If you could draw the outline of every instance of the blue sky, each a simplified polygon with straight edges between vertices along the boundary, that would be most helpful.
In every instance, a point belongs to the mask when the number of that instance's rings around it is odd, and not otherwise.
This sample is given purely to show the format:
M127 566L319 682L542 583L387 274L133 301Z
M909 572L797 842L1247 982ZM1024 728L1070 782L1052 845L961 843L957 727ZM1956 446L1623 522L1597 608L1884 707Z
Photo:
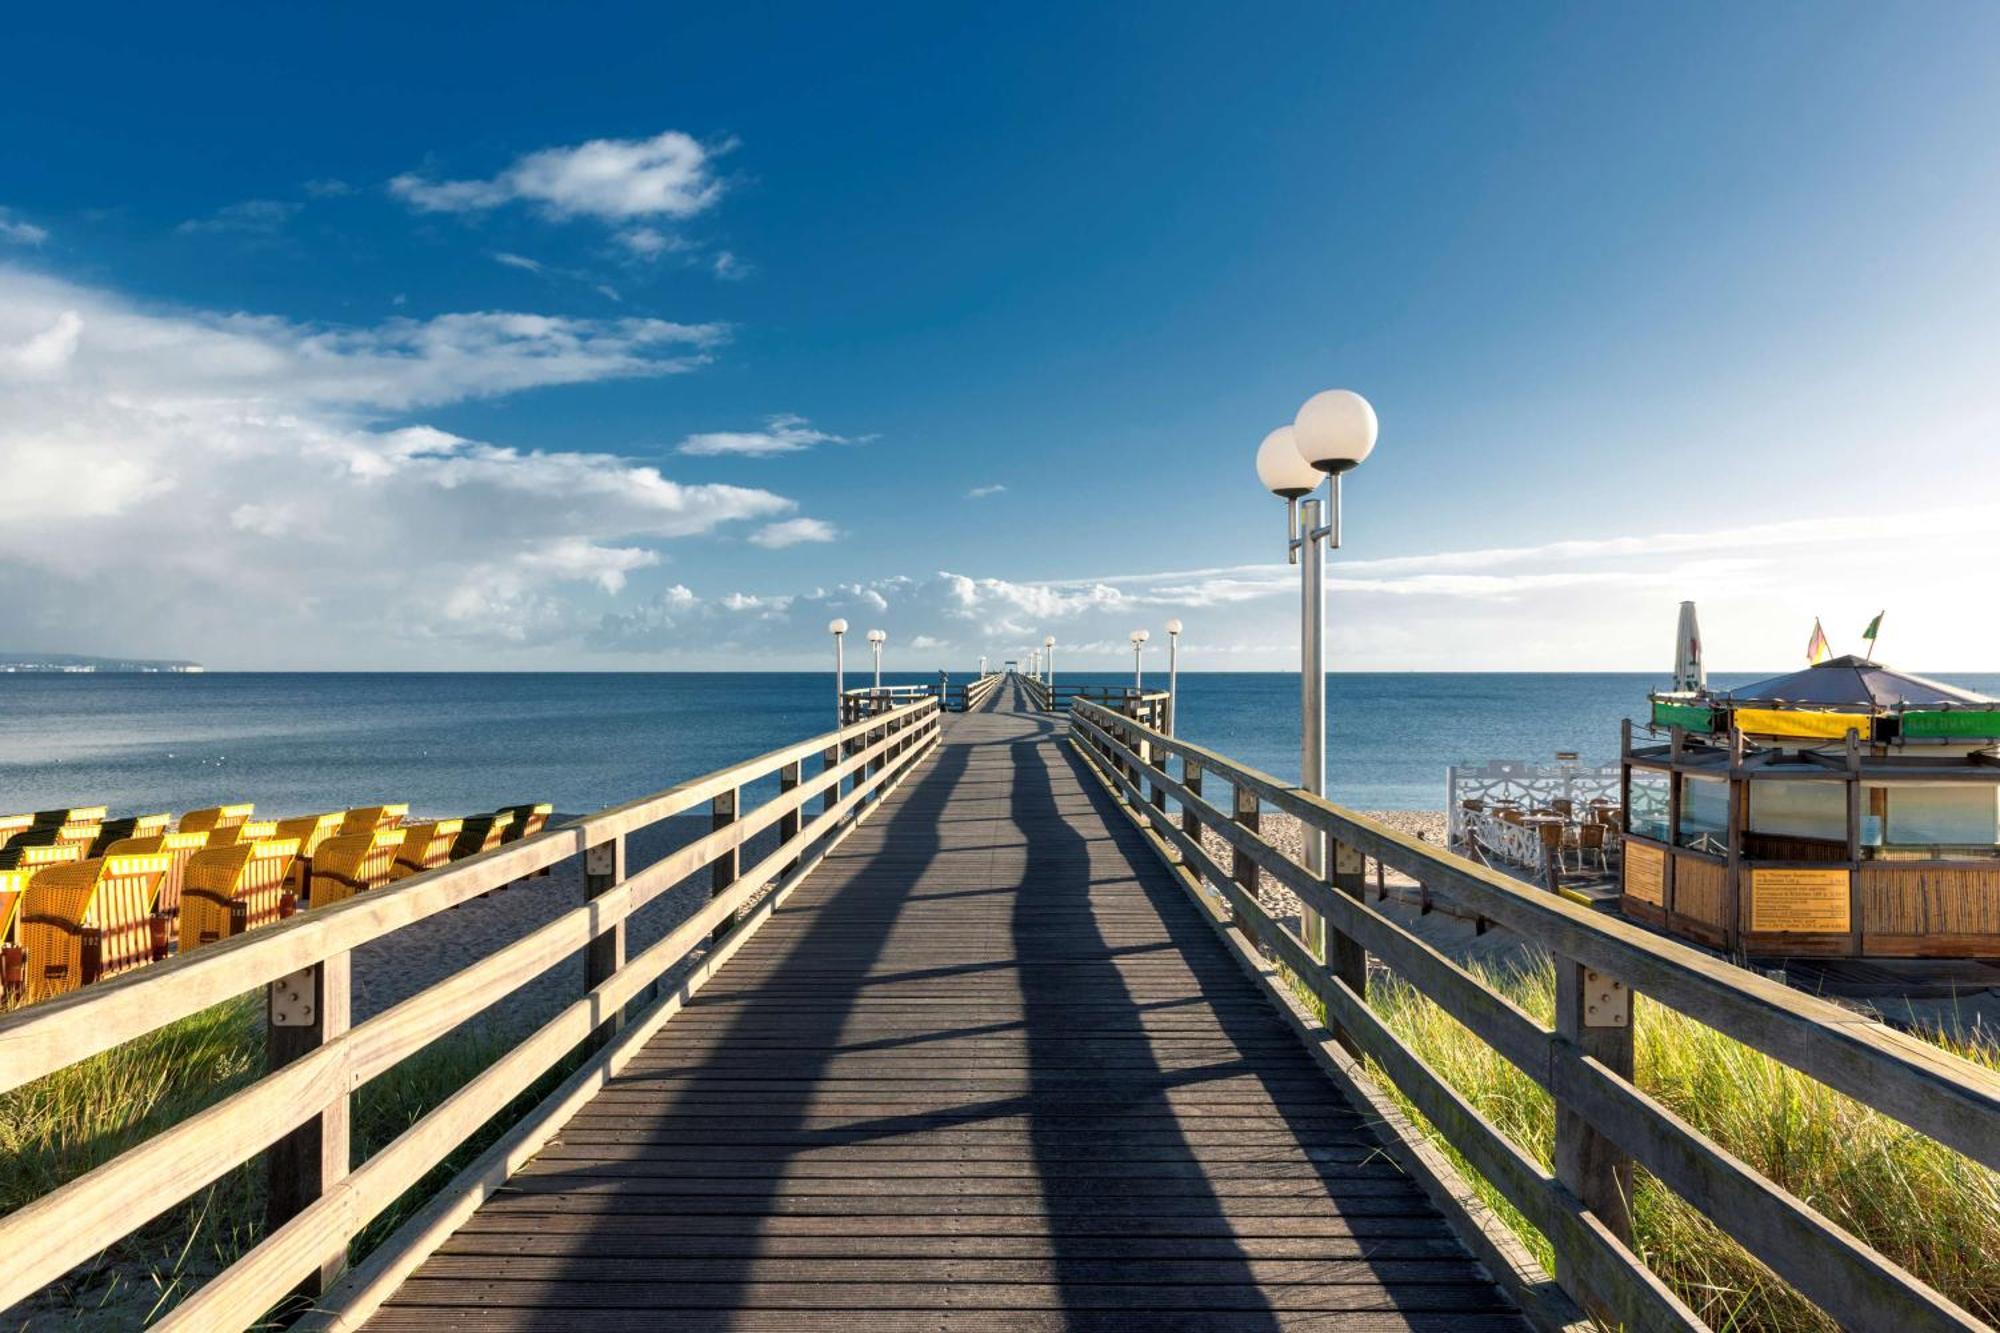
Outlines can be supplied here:
M1789 666L1821 614L1837 645L1886 604L1885 656L1935 669L2000 663L1995 617L1967 615L2000 548L1995 205L2000 202L2000 10L1978 5L1406 6L830 7L237 9L16 17L0 124L0 473L41 500L0 515L0 584L25 648L187 655L245 668L817 665L828 614L884 624L915 670L1058 636L1078 665L1119 661L1126 629L1182 615L1194 666L1282 668L1297 661L1278 510L1249 470L1255 443L1317 388L1354 387L1379 410L1383 442L1353 483L1332 619L1339 662L1373 668L1663 667L1677 601L1698 599L1716 667ZM154 595L116 623L95 612L137 584Z

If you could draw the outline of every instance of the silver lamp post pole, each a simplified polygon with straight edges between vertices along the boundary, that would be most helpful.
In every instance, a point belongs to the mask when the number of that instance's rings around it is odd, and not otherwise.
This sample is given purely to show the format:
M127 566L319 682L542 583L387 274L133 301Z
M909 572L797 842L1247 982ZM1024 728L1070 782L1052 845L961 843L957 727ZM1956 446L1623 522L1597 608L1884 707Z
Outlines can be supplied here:
M1326 741L1325 692L1325 550L1340 547L1341 476L1367 458L1376 443L1378 426L1373 409L1362 396L1343 389L1316 394L1300 408L1293 424L1269 433L1257 452L1259 480L1287 502L1288 559L1301 567L1301 786L1311 794L1324 797ZM1327 851L1323 832L1304 829L1304 861L1315 878L1327 878ZM1314 955L1325 958L1325 921L1319 914L1304 910L1301 924L1305 942ZM1324 503L1314 495L1322 480L1329 480L1330 500Z
M1134 684L1135 700L1134 707L1137 708L1136 695L1143 692L1143 675L1142 660L1143 646L1149 639L1149 631L1141 629L1131 632L1129 637L1134 649L1135 671Z
M874 662L873 691L879 697L881 690L881 656L886 634L884 630L869 630L868 637L873 648Z
M834 639L835 652L836 700L836 726L845 725L844 692L844 635L848 628L845 618L836 618L830 622L828 628Z
M1177 718L1177 674L1178 642L1183 626L1179 618L1172 618L1165 624L1169 638L1169 674L1168 697L1165 732L1170 737L1174 736Z
M1053 636L1049 635L1043 640L1044 652L1044 668L1045 674L1044 683L1053 704L1053 692L1055 685L1055 680L1053 670L1053 650L1056 642Z

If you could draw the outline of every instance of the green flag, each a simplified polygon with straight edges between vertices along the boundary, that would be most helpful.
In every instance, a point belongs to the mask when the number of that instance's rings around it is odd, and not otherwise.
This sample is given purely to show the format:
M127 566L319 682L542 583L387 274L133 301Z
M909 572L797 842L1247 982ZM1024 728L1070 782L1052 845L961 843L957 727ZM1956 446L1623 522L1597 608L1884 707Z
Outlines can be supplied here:
M1871 646L1877 638L1884 613L1878 611L1878 615L1871 620L1862 635L1863 639L1869 641Z

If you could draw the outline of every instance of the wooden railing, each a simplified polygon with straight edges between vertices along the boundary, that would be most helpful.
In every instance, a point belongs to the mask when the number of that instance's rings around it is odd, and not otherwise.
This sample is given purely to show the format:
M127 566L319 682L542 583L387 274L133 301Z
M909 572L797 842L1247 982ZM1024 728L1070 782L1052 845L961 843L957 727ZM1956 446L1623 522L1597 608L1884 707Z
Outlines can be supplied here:
M1846 1328L1982 1328L1978 1319L1726 1151L1637 1086L1633 1076L1632 993L1640 992L1903 1123L1988 1168L2000 1169L2000 1078L1932 1045L1645 930L1530 887L1096 704L1079 701L1071 712L1072 737L1199 901L1218 894L1232 923L1324 1004L1329 1027L1351 1053L1369 1058L1459 1153L1549 1239L1557 1259L1557 1283L1581 1305L1636 1330L1703 1326L1632 1251L1629 1206L1633 1165L1642 1166ZM1557 1109L1553 1175L1495 1127L1388 1028L1367 1003L1367 955L1371 953L1549 1093ZM1367 859L1409 874L1464 915L1491 920L1547 947L1556 959L1557 1013L1553 1030L1362 900ZM1259 834L1260 812L1269 805L1329 838L1328 877L1317 878ZM1327 921L1327 959L1319 958L1257 902L1258 876L1269 875ZM1201 831L1211 830L1232 849L1228 868L1203 849Z
M963 683L947 685L943 697L945 711L970 712L979 707L995 690L1004 677L998 673L988 673Z
M1032 706L1041 711L1053 711L1054 705L1048 684L1044 681L1029 675L1017 674L1015 678Z
M502 1109L582 1048L591 1053L553 1091L345 1277L306 1322L371 1309L524 1161L676 1011L882 794L926 755L939 735L938 701L924 698L683 784L355 898L0 1019L0 1092L13 1089L234 997L267 987L269 1070L262 1078L0 1219L0 1309L32 1294L227 1172L264 1154L270 1187L270 1216L263 1240L173 1310L158 1327L193 1330L246 1327L296 1292L315 1297L341 1274L352 1237ZM353 949L579 854L584 858L584 900L538 929L361 1023L350 1025L349 990ZM585 992L366 1161L349 1170L349 1106L354 1091L582 949L586 955ZM711 899L637 956L626 959L624 925L635 912L706 866L712 873ZM668 818L706 809L713 830L629 876L624 866L627 835ZM704 943L709 951L669 992L649 995L656 980ZM751 837L775 825L778 844L746 869L740 858ZM779 792L756 808L740 808L745 785L776 775Z

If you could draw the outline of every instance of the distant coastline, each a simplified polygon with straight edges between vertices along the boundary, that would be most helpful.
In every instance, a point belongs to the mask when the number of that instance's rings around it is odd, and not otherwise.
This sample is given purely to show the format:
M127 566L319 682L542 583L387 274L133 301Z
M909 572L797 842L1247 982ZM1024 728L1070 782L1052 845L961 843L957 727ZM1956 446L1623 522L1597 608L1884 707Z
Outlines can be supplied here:
M0 673L61 674L114 673L145 674L197 674L206 669L195 661L115 658L63 653L0 652Z

